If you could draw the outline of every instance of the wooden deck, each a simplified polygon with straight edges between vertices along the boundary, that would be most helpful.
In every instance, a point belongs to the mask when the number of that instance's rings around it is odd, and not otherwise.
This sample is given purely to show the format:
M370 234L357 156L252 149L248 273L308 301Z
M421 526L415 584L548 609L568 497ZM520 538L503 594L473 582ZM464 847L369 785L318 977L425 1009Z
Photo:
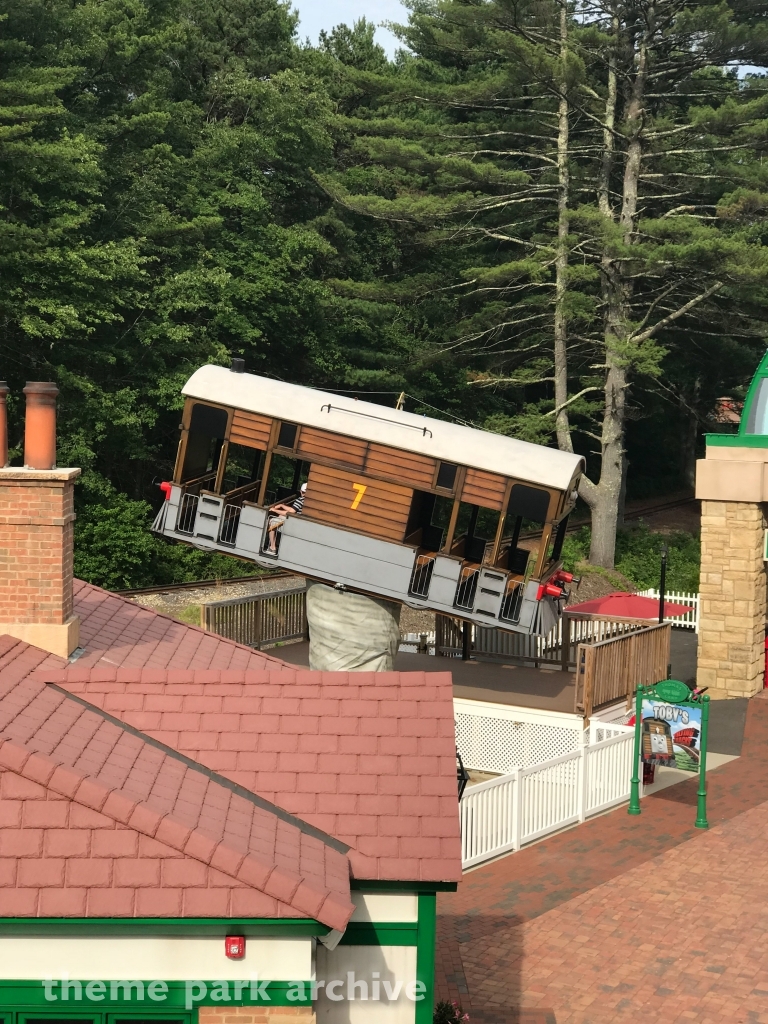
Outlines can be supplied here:
M455 697L562 712L574 712L574 673L552 669L539 669L505 664L499 661L476 661L464 662L458 658L433 657L425 654L399 653L396 657L394 667L396 671L450 671L453 675ZM685 681L695 677L697 636L692 631L673 629L671 645L672 676ZM309 666L309 644L304 642L271 648L269 653L289 663L304 667Z

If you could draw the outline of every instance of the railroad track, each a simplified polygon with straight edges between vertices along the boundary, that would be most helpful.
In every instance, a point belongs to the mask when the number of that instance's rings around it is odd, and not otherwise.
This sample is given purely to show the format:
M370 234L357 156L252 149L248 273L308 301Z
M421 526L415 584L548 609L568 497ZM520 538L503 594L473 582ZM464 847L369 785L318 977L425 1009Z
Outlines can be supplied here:
M239 577L196 581L141 588L114 591L117 595L127 597L143 595L169 593L188 590L213 588L219 586L253 582L257 580L288 578L293 577L298 574L283 570L261 573Z

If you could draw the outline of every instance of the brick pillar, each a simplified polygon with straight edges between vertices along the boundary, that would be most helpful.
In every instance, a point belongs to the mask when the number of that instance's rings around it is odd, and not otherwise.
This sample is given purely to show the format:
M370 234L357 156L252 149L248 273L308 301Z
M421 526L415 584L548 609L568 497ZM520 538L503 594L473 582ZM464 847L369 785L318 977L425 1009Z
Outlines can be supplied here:
M74 483L80 469L39 470L14 468L0 468L0 634L8 634L65 658L79 645L79 620L73 614L73 559Z
M707 686L712 698L752 696L762 689L764 673L764 638L766 611L766 576L763 552L765 522L762 504L749 502L702 500L700 610L697 681L699 686Z
M316 1019L313 1007L303 1006L292 1007L284 1006L269 1007L265 1006L237 1007L226 1009L222 1007L200 1006L198 1010L198 1016L199 1024L315 1024Z

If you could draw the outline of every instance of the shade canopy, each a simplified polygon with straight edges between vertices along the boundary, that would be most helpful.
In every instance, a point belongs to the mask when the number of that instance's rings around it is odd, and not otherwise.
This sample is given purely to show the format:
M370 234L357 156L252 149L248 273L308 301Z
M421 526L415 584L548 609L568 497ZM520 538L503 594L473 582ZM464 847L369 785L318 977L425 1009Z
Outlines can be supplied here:
M615 592L605 596L569 606L566 611L571 617L586 618L640 620L658 621L659 613L659 599L625 592ZM668 602L664 603L664 617L669 618L685 615L691 611L690 606Z

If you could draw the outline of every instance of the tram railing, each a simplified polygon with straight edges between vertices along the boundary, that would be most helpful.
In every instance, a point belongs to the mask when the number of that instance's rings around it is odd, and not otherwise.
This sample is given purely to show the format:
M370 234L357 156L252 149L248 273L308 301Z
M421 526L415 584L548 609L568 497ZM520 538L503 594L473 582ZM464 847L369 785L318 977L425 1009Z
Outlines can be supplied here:
M198 494L184 493L179 506L176 524L176 532L190 535L193 533L199 500Z

